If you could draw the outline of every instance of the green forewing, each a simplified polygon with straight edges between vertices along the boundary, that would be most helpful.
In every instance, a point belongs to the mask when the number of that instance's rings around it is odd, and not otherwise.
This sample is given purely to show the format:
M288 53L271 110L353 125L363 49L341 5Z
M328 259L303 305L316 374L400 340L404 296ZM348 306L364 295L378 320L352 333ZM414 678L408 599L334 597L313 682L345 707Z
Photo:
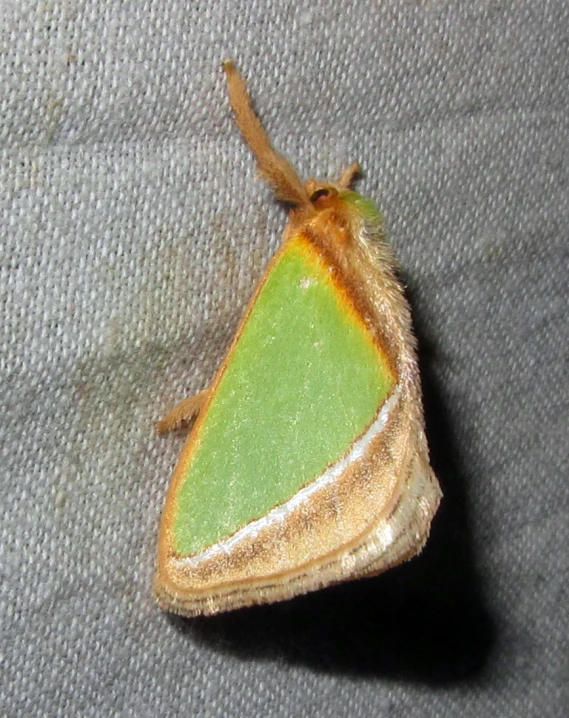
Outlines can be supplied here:
M303 486L321 474L326 467L344 454L370 423L395 381L386 361L343 293L332 281L329 269L308 245L294 239L274 265L259 294L226 367L199 431L178 495L174 526L174 548L179 555L192 554L210 545L292 497Z

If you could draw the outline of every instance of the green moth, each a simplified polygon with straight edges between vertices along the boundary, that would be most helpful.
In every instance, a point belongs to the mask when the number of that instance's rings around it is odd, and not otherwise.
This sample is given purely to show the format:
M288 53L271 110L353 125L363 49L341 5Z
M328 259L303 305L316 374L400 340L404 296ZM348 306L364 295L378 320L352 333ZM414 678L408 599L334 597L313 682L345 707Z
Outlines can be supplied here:
M372 202L349 189L359 167L354 163L337 182L301 181L288 161L274 151L252 107L245 83L230 60L224 64L231 106L238 126L256 158L262 175L291 209L282 244L253 295L227 355L210 386L176 407L157 427L161 433L196 419L172 479L162 517L154 589L159 603L168 610L188 616L207 614L286 599L330 584L379 573L417 554L423 547L442 494L429 463L410 311L395 273L391 249L384 239L380 215Z

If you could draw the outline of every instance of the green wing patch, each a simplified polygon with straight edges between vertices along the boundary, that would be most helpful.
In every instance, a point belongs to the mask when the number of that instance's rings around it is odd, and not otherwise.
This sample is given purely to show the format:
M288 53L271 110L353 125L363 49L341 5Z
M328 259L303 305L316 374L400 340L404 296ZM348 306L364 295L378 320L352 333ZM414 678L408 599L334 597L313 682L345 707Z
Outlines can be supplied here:
M229 359L203 421L196 429L189 462L178 492L174 524L174 548L179 555L189 555L204 549L291 498L302 487L320 475L329 464L340 458L371 422L394 384L394 375L349 301L334 283L329 268L305 241L294 237L271 268Z

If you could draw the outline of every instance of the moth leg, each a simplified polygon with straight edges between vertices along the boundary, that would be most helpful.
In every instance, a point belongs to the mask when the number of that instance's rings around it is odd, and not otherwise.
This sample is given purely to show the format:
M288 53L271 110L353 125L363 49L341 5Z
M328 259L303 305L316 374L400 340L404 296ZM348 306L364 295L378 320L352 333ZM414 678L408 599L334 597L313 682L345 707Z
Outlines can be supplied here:
M209 393L209 387L187 398L173 408L166 417L155 423L156 430L160 435L177 429L190 423L198 414L208 397Z

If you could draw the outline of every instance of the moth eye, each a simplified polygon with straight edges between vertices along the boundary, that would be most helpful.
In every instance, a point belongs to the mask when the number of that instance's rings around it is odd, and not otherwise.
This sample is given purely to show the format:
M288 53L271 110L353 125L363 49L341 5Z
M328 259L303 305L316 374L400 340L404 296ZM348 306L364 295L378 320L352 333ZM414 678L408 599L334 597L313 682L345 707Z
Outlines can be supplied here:
M329 196L330 192L328 189L324 188L320 188L313 193L310 198L310 202L315 202L322 197L324 197Z

